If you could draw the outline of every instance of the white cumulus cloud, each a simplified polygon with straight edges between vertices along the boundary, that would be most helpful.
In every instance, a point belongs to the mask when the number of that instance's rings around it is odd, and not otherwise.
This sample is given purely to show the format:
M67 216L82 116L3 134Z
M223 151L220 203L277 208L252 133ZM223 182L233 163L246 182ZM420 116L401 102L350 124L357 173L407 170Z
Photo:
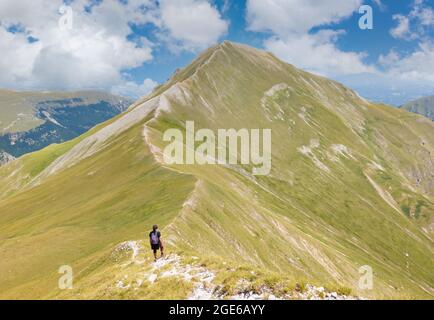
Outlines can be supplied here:
M175 40L173 47L179 46L188 50L201 50L217 42L228 30L228 22L222 19L219 11L207 1L201 0L180 0L176 1L170 0L162 0L160 4L161 12L161 24L164 29L168 31L171 37L169 41Z
M316 26L320 26L338 22L352 14L361 4L361 0L330 0L326 1L304 0L247 0L247 15L248 29L254 31L270 31L280 36L284 36L294 33L304 33Z
M414 83L429 84L434 86L434 42L430 41L419 42L418 49L407 55L401 55L394 50L391 50L389 54L385 56L380 56L379 60L385 67L386 73L393 77L411 81Z
M390 34L395 38L408 39L413 39L417 38L417 35L411 32L410 29L410 20L409 18L405 16L400 14L395 14L397 15L393 15L393 19L397 22L396 26L390 30Z
M271 38L265 41L265 47L270 51L280 58L308 71L325 76L333 76L345 74L351 74L371 72L375 72L375 68L365 65L362 61L365 55L363 53L349 52L345 52L338 49L335 44L338 37L344 32L329 30L322 30L314 34L303 34L295 36L290 36L285 39L277 38Z
M378 62L382 66L384 74L391 79L405 83L422 87L429 87L431 93L434 86L434 41L428 36L434 25L434 11L432 7L428 5L429 1L419 0L414 0L412 8L408 14L400 14L393 17L397 22L397 25L389 31L393 37L407 41L416 40L417 47L411 52L400 52L393 47L387 55L380 55Z
M365 54L361 53L343 51L338 48L336 42L346 32L323 29L327 26L341 21L349 17L358 10L361 4L361 0L333 0L325 1L303 0L247 0L247 17L248 31L267 32L271 34L264 44L265 48L284 60L297 66L318 74L329 76L367 72L373 72L374 68L367 65L363 62ZM323 28L318 31L312 32L315 27Z
M148 94L159 84L153 80L148 78L144 80L143 84L138 84L133 81L127 81L115 86L113 86L111 91L113 94L135 98L139 98Z
M407 15L399 14L394 15L393 18L396 22L396 24L390 31L390 33L394 38L408 40L413 40L417 39L422 38L434 27L434 12L433 8L427 5L425 0L414 0L413 4L412 9Z
M20 89L52 90L100 89L109 91L124 92L135 95L132 90L136 89L141 93L146 93L155 83L149 78L139 85L124 75L126 71L140 66L153 59L153 49L156 45L143 36L133 33L131 25L141 26L152 23L156 29L155 33L168 41L166 45L172 45L178 49L196 51L214 43L227 32L228 24L220 15L218 9L206 0L130 0L126 1L104 0L98 2L90 0L77 0L70 2L72 16L68 11L60 13L59 10L64 4L63 0L0 0L0 51L2 55L0 62L0 87ZM59 20L63 15L70 24L71 28L59 28Z
M20 0L2 0L0 7L0 47L3 57L0 67L0 86L27 89L108 89L123 82L122 70L137 67L152 58L152 50L145 38L135 42L127 40L127 36L131 31L128 24L132 21L146 21L146 15L141 15L139 6L152 5L148 0L126 5L118 1L106 1L94 6L90 11L85 9L91 2L82 0L71 2L72 14L67 17L72 22L70 29L59 29L60 8L64 2L60 0L35 0L31 2ZM38 40L29 42L29 37Z

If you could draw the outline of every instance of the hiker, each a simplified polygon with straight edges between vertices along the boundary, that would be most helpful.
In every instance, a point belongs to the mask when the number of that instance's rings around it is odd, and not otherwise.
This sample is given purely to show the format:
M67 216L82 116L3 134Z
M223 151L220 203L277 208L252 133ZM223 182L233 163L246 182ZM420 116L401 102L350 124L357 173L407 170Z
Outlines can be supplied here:
M155 261L157 260L157 250L160 250L161 254L161 257L164 257L164 253L163 251L164 249L163 244L161 240L161 234L159 230L158 229L158 225L154 225L153 227L153 231L151 231L149 235L151 248L153 250Z

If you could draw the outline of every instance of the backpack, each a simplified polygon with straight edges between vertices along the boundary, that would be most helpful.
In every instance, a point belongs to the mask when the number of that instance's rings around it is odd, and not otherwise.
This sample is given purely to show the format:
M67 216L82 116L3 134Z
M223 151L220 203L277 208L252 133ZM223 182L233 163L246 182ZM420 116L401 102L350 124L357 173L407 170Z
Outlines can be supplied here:
M157 230L156 232L152 232L151 235L151 243L157 245L155 244L159 244L159 241L160 243L159 237Z

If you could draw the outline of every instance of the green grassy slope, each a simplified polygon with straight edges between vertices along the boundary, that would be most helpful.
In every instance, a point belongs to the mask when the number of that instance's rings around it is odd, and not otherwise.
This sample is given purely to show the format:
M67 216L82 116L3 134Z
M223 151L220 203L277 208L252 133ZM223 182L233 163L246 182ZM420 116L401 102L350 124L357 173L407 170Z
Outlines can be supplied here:
M0 297L19 298L40 297L56 287L58 277L57 270L60 265L68 264L75 267L83 265L83 270L103 251L132 237L145 237L144 226L152 224L157 219L162 225L169 223L180 209L185 198L194 185L193 177L179 176L154 164L146 148L140 148L142 137L133 129L114 141L116 147L102 152L41 185L0 202L0 243L2 280ZM134 155L130 156L135 148Z
M77 286L88 292L85 297L108 297L90 288L94 284L101 288L112 283L115 267L103 263L121 241L147 238L144 229L157 222L162 228L169 250L241 264L279 274L293 282L306 281L317 285L344 286L363 296L381 298L433 297L433 230L434 194L432 170L434 143L434 126L428 119L383 105L371 105L340 84L299 70L264 52L226 42L208 50L187 68L177 72L170 81L136 104L127 112L66 144L56 145L24 157L0 169L0 250L2 257L0 271L7 276L0 283L0 297L58 297L79 298L76 291L65 294L57 291L58 267L63 264L71 264L79 278ZM252 166L168 165L161 162L162 134L166 129L176 127L184 130L185 120L194 120L197 128L272 128L272 170L269 176L252 176ZM375 270L374 291L362 291L357 288L359 266L367 264ZM133 298L151 297L144 291Z

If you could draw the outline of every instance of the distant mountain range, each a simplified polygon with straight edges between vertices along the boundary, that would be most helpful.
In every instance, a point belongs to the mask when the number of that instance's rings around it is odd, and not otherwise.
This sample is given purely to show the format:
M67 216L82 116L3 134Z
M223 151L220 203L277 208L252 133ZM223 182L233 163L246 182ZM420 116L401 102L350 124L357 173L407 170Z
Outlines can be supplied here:
M424 116L434 121L434 95L432 96L424 97L407 103L400 107L408 111L416 113Z
M64 143L52 145L14 160L0 168L0 298L133 299L180 299L211 290L219 296L229 297L240 293L278 295L309 291L310 284L343 294L372 298L432 299L434 295L434 177L433 173L434 123L427 118L383 104L371 103L340 83L301 70L280 60L270 53L225 41L203 52L189 66L176 72L169 81L135 103L125 112ZM195 129L213 133L223 129L235 129L243 137L246 130L271 130L271 170L264 175L253 175L257 162L229 162L217 166L212 150L197 157L209 163L168 163L162 153L168 144L165 134L171 129L187 137L187 124L194 121ZM65 128L77 128L76 132L90 126L81 108L69 105L81 104L108 108L100 99L85 102L63 97L48 100L69 101L68 108L57 102L35 104L34 116L27 116L33 129L44 123L51 127L43 132L49 137ZM147 229L158 223L169 258L152 262ZM74 281L72 290L59 290L59 268L65 265L73 269ZM198 288L186 273L195 269L206 282ZM238 153L219 141L218 149L232 158ZM34 144L13 138L26 147ZM85 126L73 124L81 118ZM187 142L178 145L187 150Z
M94 126L126 110L133 101L129 99L100 92L49 92L45 93L33 92L20 92L0 89L0 151L4 154L3 159L8 159L41 149L53 143L59 143L67 141L87 131Z

